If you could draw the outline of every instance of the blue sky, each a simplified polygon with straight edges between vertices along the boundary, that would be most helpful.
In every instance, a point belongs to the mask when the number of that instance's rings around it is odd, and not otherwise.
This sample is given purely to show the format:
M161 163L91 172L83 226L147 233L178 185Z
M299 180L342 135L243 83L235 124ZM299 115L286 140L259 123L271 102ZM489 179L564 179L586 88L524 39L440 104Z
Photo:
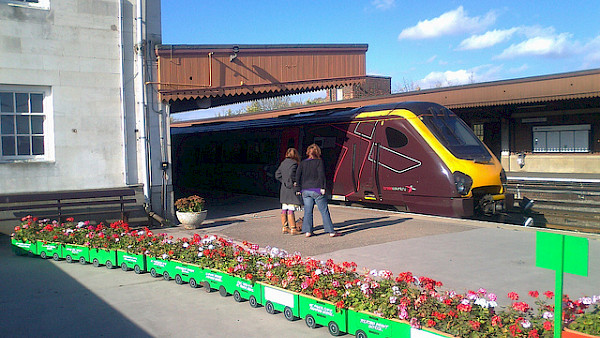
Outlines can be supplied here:
M365 43L369 45L367 53L367 74L392 76L392 91L400 91L406 84L424 89L438 87L560 73L600 67L600 1L543 1L531 0L511 1L432 1L366 0L292 1L163 0L162 5L162 20L163 44L290 44Z

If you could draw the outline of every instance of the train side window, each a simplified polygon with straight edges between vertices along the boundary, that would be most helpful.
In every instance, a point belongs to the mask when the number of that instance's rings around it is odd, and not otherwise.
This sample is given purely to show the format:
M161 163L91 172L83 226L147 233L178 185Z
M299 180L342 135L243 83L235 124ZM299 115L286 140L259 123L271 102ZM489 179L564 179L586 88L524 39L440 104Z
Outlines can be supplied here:
M408 139L406 135L400 131L396 129L388 127L385 130L386 137L388 145L391 148L400 148L406 146L408 143Z

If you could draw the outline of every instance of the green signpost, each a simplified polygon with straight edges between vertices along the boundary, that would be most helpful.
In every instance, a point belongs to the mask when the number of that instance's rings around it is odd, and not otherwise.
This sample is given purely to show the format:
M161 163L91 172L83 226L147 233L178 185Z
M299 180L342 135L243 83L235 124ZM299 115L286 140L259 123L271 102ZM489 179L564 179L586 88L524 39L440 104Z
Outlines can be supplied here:
M588 276L588 260L589 244L586 238L570 236L540 231L536 233L536 266L538 267L555 270L555 297L554 320L554 337L557 338L561 337L562 325L562 305L563 283L563 276L564 272L582 276Z

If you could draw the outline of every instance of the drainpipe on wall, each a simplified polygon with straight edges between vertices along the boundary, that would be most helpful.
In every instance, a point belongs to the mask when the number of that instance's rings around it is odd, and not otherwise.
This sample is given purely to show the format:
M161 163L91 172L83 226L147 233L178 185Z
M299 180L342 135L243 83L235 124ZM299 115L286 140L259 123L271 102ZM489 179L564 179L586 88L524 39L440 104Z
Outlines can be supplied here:
M142 143L143 148L142 153L142 162L144 167L142 173L144 195L146 204L152 209L151 202L151 185L150 151L148 141L147 113L146 96L145 71L145 57L144 53L145 47L145 35L143 29L144 20L143 11L147 2L144 0L136 0L136 13L137 67L137 76L136 81L139 87L141 93L141 97L137 98L138 111L141 115L141 120L139 132L140 136L139 138Z
M120 82L121 90L120 88L121 102L122 126L123 139L122 141L124 168L124 181L125 185L130 185L129 168L128 152L127 145L128 141L127 136L128 131L127 124L127 119L125 97L125 75L124 52L124 38L123 31L124 27L123 6L123 0L119 0L119 22L120 26L119 29L120 45L119 56L121 65L120 76Z

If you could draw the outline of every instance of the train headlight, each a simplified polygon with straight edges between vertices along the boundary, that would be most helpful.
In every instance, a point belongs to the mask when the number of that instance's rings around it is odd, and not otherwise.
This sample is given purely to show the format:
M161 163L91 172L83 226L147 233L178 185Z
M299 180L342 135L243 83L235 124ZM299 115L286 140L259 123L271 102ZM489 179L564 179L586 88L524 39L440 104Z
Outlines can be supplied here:
M504 169L502 169L500 174L500 178L501 182L503 185L507 183L507 177Z
M473 182L472 178L465 174L461 172L458 171L453 173L456 188L458 193L463 196L468 194L472 186Z

